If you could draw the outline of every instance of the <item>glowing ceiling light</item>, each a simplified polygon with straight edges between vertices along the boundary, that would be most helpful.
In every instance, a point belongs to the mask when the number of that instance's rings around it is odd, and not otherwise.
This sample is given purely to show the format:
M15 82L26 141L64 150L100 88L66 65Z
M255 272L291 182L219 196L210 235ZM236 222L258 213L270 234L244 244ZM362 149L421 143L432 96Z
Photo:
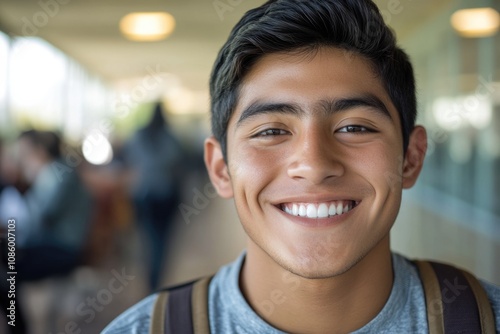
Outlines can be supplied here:
M175 19L171 14L164 12L138 12L134 13L131 13L123 17L120 22L120 30L128 39L136 41L156 41L164 39L172 33L175 27Z
M464 9L456 11L451 18L452 27L462 36L472 38L493 36L497 32L500 26L500 15L494 8L471 8L469 9Z

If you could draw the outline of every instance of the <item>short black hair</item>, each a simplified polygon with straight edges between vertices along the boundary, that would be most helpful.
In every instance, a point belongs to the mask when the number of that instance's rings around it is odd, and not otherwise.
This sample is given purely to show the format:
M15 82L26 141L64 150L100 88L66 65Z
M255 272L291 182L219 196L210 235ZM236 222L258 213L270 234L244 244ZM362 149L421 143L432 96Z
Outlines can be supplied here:
M351 52L362 56L370 61L398 112L400 117L403 137L403 151L407 148L410 134L415 125L416 113L416 96L413 69L407 54L397 46L394 34L384 21L376 5L370 0L271 0L259 7L248 11L232 30L228 39L217 56L210 78L211 122L213 135L220 142L224 158L226 158L227 125L237 103L240 86L245 76L256 62L266 54L298 51L313 52L324 46L336 47L347 51L346 56Z

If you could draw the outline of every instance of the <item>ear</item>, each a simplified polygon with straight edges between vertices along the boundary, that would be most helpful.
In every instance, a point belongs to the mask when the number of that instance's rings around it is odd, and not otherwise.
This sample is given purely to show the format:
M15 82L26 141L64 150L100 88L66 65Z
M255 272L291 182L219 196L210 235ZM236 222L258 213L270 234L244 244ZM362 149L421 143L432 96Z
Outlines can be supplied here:
M229 198L233 197L232 183L229 175L228 168L223 156L220 143L212 136L205 140L204 147L204 158L206 167L211 181L220 196L224 198Z
M422 168L427 149L427 136L425 128L421 126L416 126L413 130L410 136L409 140L409 144L406 153L403 165L403 173L402 171L403 181L402 186L406 189L411 188L415 183L419 175Z

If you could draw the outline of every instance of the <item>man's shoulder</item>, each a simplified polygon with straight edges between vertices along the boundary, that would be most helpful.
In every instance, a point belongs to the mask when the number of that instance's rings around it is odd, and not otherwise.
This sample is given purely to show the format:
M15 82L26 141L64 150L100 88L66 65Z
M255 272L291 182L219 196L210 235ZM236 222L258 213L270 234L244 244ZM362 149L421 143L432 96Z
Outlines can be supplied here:
M407 257L393 252L393 261L398 262L394 269L404 273L408 274L412 272L418 276L420 281L422 280L419 275L414 261ZM480 278L472 273L472 275L478 279L488 296L490 301L496 304L500 304L500 286L491 283L487 281ZM450 265L459 269L461 268L459 266ZM431 262L435 262L432 259ZM441 263L439 260L437 263Z
M149 332L152 308L158 294L152 294L128 309L109 324L100 334L124 334L128 333L132 334L147 333Z
M479 280L482 285L486 293L491 304L496 321L496 326L498 331L500 331L500 286L487 282L483 280Z
M497 304L500 304L500 286L490 283L481 279L480 280L480 281L488 296L490 300L491 301Z
M158 296L158 293L154 293L131 307L121 314L108 325L100 334L140 334L149 332L153 308L154 305ZM238 272L244 257L244 253L235 261L227 264L221 267L213 277L210 282L208 289L213 288L215 294L217 295L221 290L225 290L225 286L227 285L228 276L232 274L235 282L237 282ZM198 282L204 278L208 278L213 275L208 275L197 280L192 281L187 281L177 285L168 287L169 291ZM207 291L207 297L211 293ZM212 283L217 282L216 285Z
M486 293L490 302L494 316L497 330L500 332L500 286L493 284L482 279L474 275L478 280ZM417 269L414 262L410 259L404 256L395 253L393 258L399 265L395 266L395 269L398 270L399 274L403 273L404 276L409 275L416 276L418 277L418 281L422 282ZM456 268L460 268L459 266Z

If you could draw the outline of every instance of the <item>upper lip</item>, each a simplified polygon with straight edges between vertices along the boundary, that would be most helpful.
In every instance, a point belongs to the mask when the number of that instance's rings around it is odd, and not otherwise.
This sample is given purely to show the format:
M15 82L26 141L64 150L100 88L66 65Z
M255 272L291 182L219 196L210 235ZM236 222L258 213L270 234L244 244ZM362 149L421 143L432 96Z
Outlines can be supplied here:
M334 201L349 200L356 201L354 202L358 203L362 200L351 195L343 194L310 194L308 195L292 196L283 198L279 200L273 202L272 204L278 206L285 203L322 203Z

